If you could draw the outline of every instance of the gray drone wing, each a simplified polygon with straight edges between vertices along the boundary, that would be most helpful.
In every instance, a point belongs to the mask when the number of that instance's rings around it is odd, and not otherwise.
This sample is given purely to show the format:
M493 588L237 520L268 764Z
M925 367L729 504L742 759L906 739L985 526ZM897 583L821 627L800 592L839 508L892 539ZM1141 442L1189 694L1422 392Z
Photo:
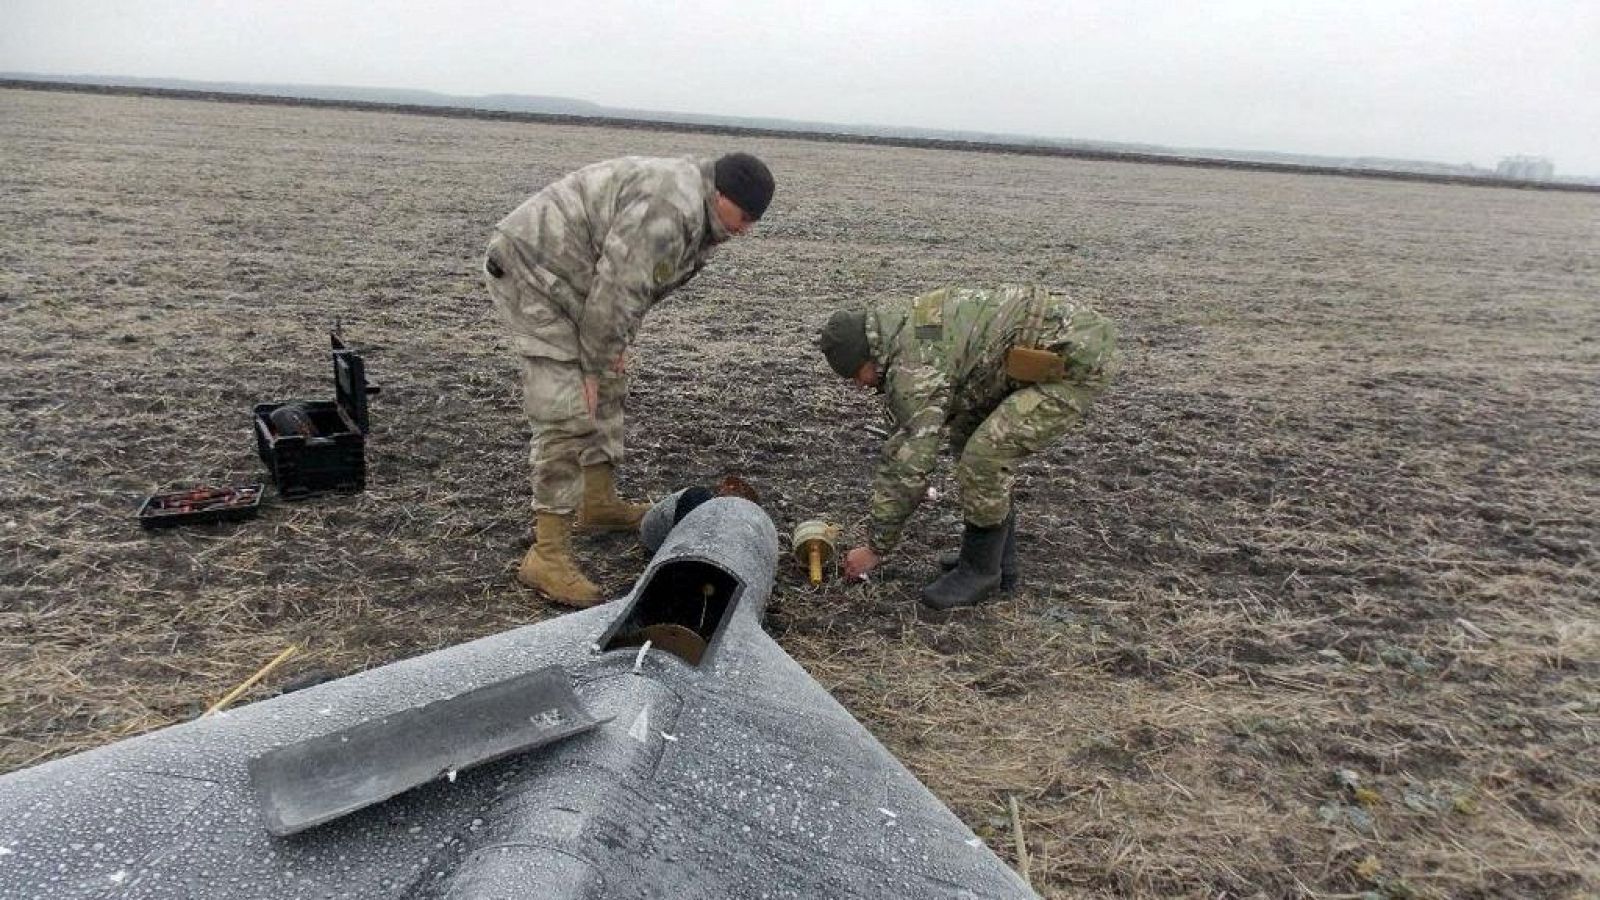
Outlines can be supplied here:
M613 603L419 657L0 777L0 898L448 898L454 900L673 896L747 898L1031 898L1031 890L760 629L779 550L774 526L758 506L737 498L715 498L675 524L630 594ZM272 834L271 792L251 782L250 769L297 745L326 752L340 737L375 722L402 722L477 692L486 697L541 670L570 684L574 732L552 738L552 720L534 723L532 747L470 769L444 771L419 786L284 837ZM335 778L325 804L315 794L319 769L312 766L293 784L318 816L339 806ZM469 728L456 728L464 760L486 749ZM516 714L538 717L538 696ZM406 741L404 726L384 740Z

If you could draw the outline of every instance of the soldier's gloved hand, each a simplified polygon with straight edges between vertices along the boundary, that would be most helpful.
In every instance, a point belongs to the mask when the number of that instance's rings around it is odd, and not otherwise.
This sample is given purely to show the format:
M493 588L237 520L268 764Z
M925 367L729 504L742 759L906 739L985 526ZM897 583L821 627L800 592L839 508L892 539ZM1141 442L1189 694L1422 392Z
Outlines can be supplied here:
M597 376L585 375L582 383L583 395L586 408L591 419L596 419L598 411L598 400L599 384Z
M843 563L844 575L847 581L861 580L881 562L879 555L869 545L862 545L851 550L846 554Z

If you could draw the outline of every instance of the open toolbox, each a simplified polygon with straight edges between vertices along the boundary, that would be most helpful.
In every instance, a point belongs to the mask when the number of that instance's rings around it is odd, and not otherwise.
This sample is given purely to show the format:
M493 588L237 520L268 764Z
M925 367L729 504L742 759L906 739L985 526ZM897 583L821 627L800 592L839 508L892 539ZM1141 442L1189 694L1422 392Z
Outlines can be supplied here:
M138 520L143 527L152 529L177 525L240 520L254 517L259 511L263 485L255 483L218 487L204 487L151 495L141 505L138 512Z
M335 334L330 333L335 395L332 401L295 401L257 404L252 413L258 454L270 473L281 499L292 501L325 492L359 492L365 489L365 444L369 426L367 397L380 392L378 387L367 383L364 360Z

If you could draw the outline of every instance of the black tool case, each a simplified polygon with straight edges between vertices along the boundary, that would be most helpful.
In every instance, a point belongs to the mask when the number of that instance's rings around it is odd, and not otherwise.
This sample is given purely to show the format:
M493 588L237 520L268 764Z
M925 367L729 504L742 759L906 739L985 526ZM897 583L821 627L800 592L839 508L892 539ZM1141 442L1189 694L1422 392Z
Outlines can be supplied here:
M362 356L345 346L337 334L330 334L336 398L331 401L268 403L255 405L253 420L258 452L284 500L296 500L326 492L355 493L365 489L365 444L369 425L367 396L378 393L378 387L368 385ZM310 424L310 434L281 432L274 422L273 412L289 406L298 407Z

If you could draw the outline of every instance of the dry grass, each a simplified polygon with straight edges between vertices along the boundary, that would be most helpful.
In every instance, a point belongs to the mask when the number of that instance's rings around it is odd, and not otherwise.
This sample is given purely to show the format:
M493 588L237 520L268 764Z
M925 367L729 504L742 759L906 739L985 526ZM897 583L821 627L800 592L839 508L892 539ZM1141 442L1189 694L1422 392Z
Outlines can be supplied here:
M809 337L837 304L954 281L1042 280L1092 298L1125 325L1126 371L1085 429L1026 468L1020 495L1026 583L1016 596L941 622L919 615L912 598L958 526L948 499L920 514L901 553L870 586L809 588L798 571L782 573L769 626L784 646L1002 854L1014 854L1007 798L1019 799L1036 884L1047 897L1585 897L1600 892L1600 640L1595 512L1600 506L1600 204L1591 196L773 141L740 141L771 161L782 186L771 217L647 321L637 358L626 480L654 494L739 471L760 490L781 529L820 514L859 536L874 446L874 402L828 377ZM717 153L714 137L119 97L1 91L0 453L7 474L0 488L0 769L14 769L193 716L292 641L308 649L252 697L314 671L351 672L554 614L508 577L529 538L524 439L513 375L474 273L491 222L545 180L585 162L622 153ZM365 495L270 506L243 525L144 535L131 518L143 494L184 484L261 478L247 426L254 402L330 395L323 331L339 320L379 381ZM645 559L621 539L586 543L582 553L611 588L622 589Z

